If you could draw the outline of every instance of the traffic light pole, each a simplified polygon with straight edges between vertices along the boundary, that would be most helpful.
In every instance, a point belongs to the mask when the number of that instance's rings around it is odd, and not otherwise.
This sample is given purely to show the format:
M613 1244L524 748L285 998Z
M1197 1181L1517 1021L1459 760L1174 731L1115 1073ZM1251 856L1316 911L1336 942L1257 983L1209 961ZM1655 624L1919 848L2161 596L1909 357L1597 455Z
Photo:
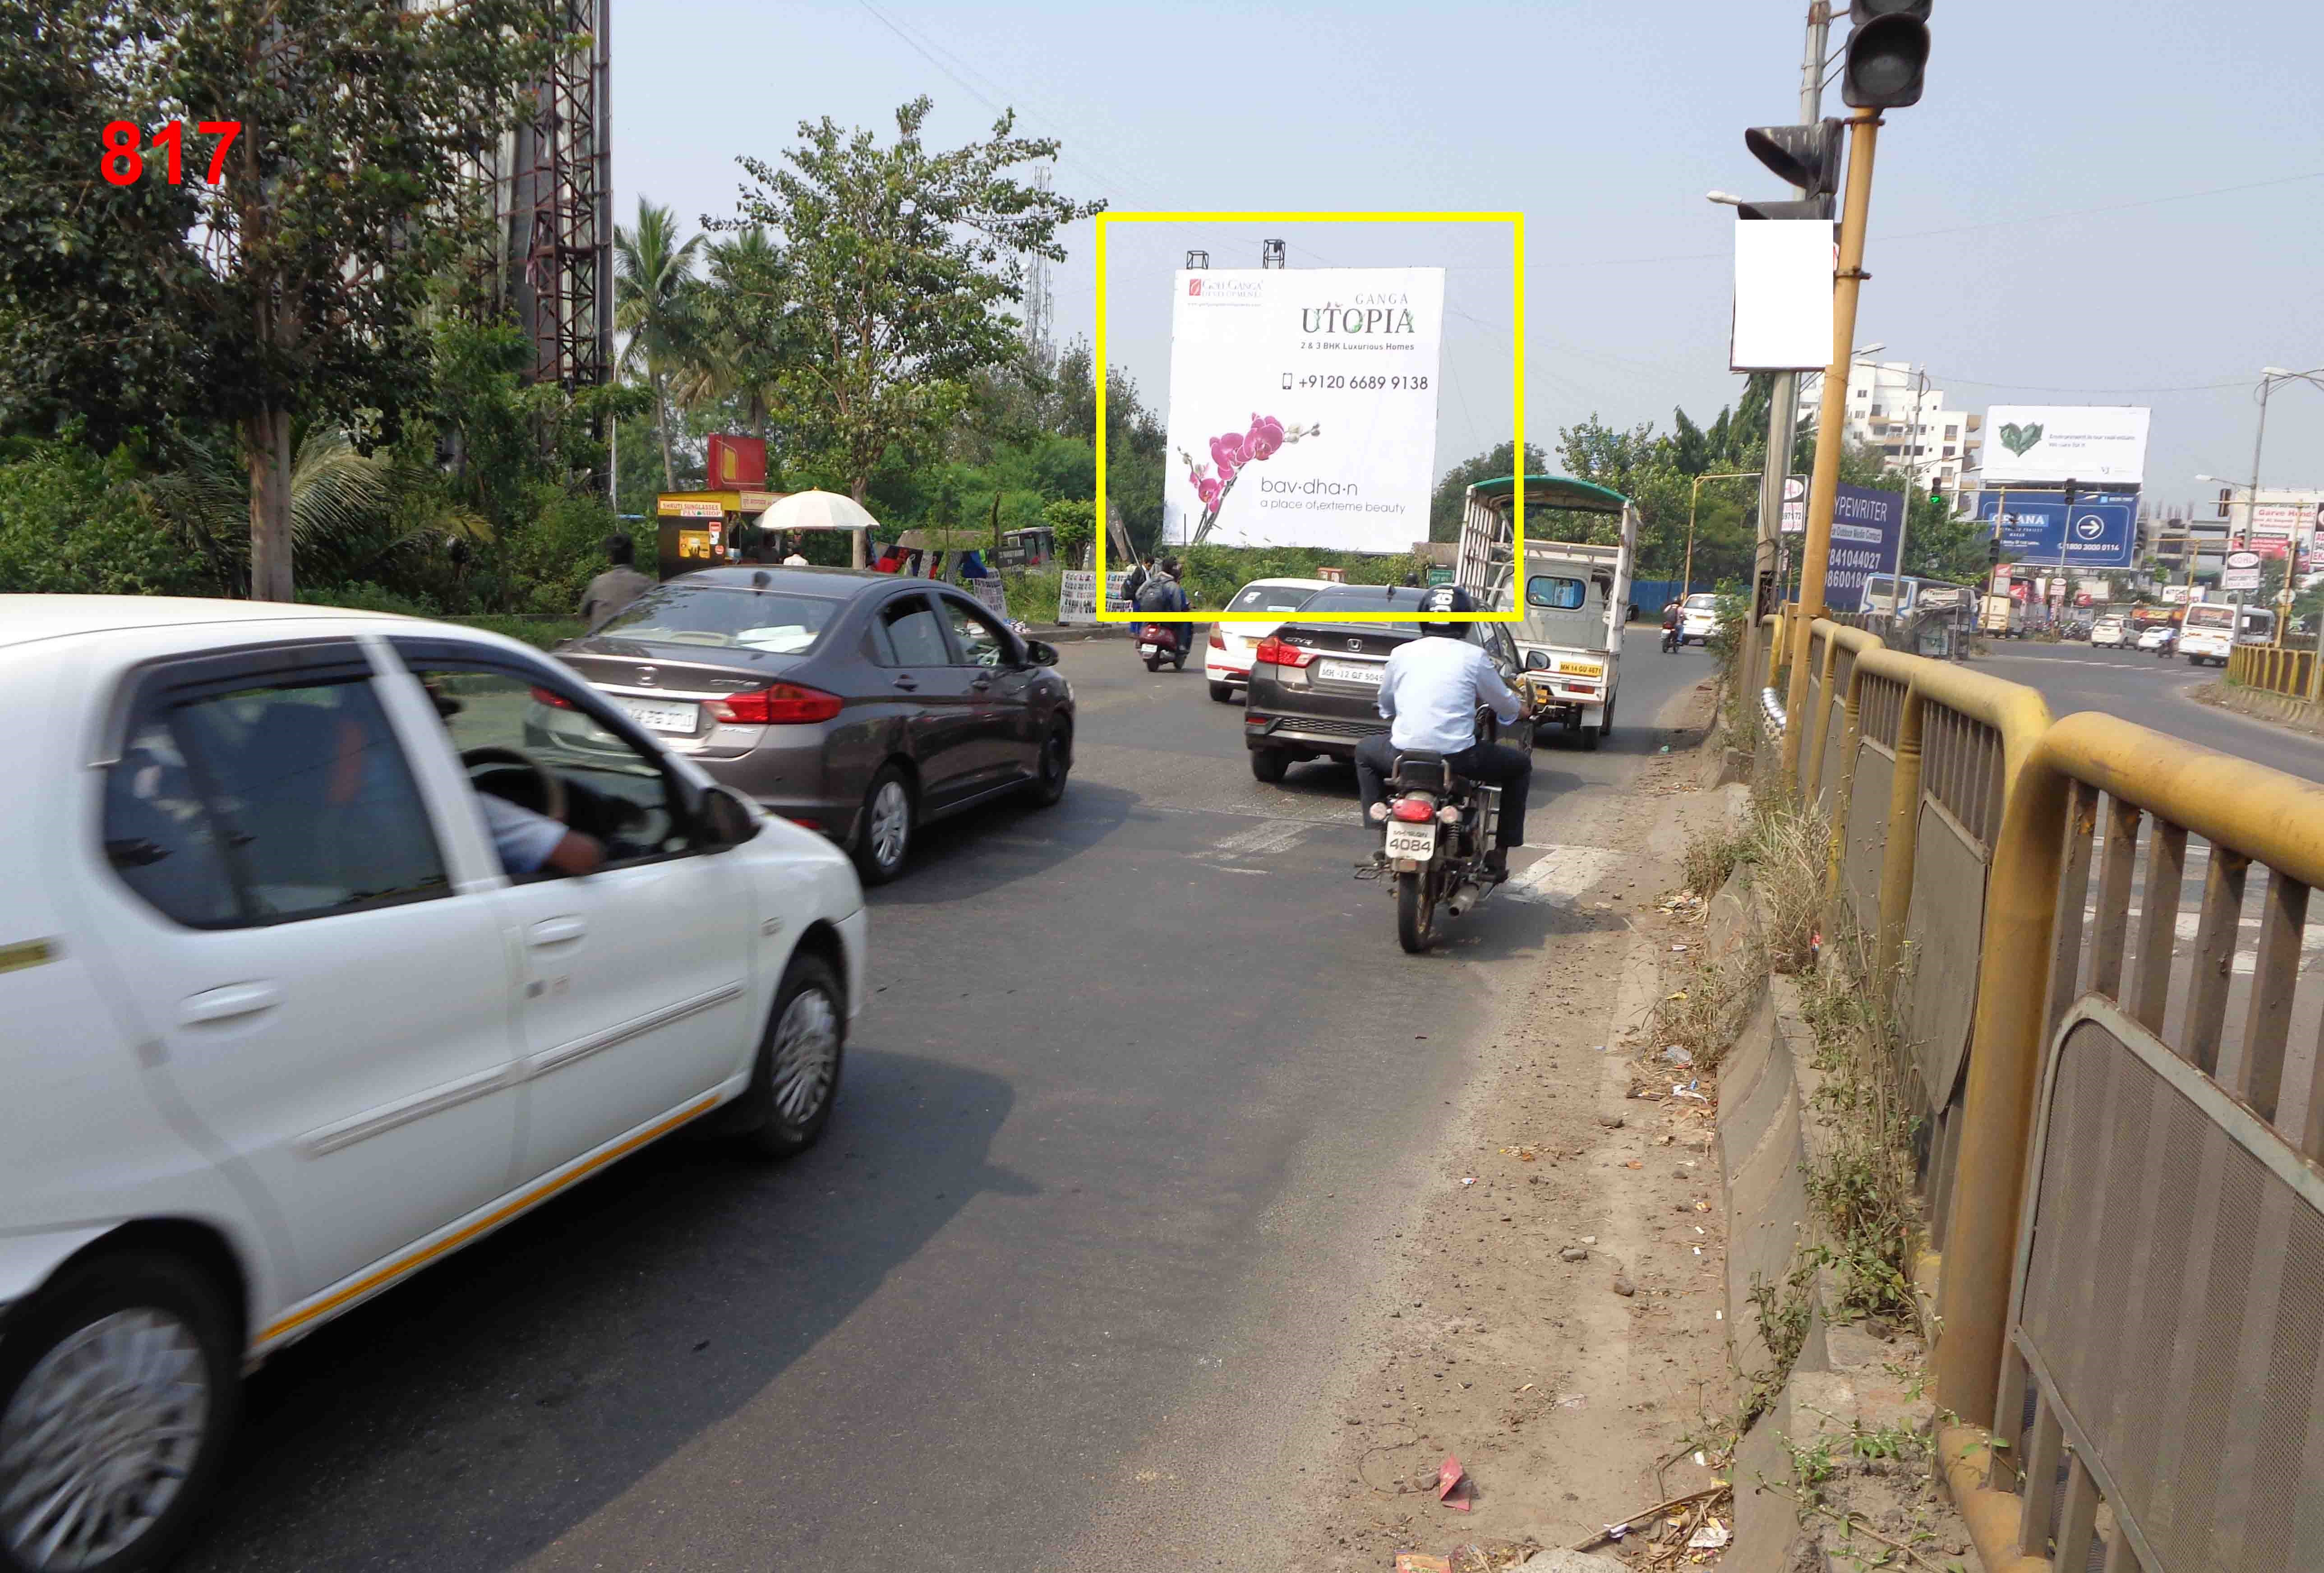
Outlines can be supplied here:
M1797 373L1786 369L1773 373L1768 435L1762 483L1752 578L1752 612L1743 630L1741 671L1748 683L1757 669L1757 648L1760 638L1758 586L1773 583L1775 602L1784 600L1784 589L1777 571L1784 498L1795 439L1798 391ZM1819 121L1831 13L1827 0L1812 0L1808 9L1801 89L1801 124L1812 124ZM1746 695L1746 709L1757 706L1757 695Z
M1807 506L1799 616L1794 619L1782 760L1787 778L1796 781L1803 738L1810 729L1806 713L1811 622L1827 613L1824 599L1832 524L1858 301L1879 112L1867 107L1849 116L1846 176L1833 300L1833 353L1822 389L1815 459Z

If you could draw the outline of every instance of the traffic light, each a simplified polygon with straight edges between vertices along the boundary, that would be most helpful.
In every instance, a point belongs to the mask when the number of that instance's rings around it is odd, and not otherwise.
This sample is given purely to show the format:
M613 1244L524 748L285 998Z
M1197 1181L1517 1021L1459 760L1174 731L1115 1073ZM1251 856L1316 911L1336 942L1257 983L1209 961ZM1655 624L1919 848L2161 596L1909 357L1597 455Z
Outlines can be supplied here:
M1843 123L1835 117L1812 124L1792 124L1749 128L1745 134L1747 149L1765 166L1788 184L1807 192L1803 199L1741 202L1737 204L1738 216L1748 219L1831 219L1834 216L1834 195L1839 188L1842 162Z
M1853 28L1847 44L1842 77L1842 101L1851 107L1881 109L1915 105L1922 96L1930 38L1927 23L1932 0L1851 0L1849 14Z

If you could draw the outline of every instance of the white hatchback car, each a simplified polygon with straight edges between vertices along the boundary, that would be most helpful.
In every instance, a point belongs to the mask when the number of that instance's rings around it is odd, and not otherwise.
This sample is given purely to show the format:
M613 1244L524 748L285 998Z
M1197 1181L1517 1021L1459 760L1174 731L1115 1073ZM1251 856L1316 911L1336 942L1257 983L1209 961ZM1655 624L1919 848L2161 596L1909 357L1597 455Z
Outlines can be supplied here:
M143 1568L169 1554L218 1474L244 1372L276 1350L652 1140L713 1112L769 1156L811 1144L829 1117L867 951L861 890L848 859L819 834L762 814L653 741L576 676L515 641L438 623L318 608L161 598L0 596L0 734L11 739L15 823L0 852L0 1568ZM529 707L567 705L604 729L587 751L523 746ZM521 867L575 848L539 873L509 874L496 843Z
M1211 626L1204 667L1212 700L1229 703L1238 689L1247 687L1256 646L1318 592L1334 582L1319 579L1288 577L1254 580L1238 591Z
M1681 643L1707 643L1719 631L1718 596L1711 593L1696 593L1687 595L1681 606Z

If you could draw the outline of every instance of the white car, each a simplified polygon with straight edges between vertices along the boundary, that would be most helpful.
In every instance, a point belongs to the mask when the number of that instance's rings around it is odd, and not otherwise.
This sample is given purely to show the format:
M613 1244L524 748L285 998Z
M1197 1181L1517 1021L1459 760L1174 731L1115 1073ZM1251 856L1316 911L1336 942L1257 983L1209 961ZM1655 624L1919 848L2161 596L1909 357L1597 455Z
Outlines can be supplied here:
M16 1570L154 1566L185 1536L219 1474L245 1369L653 1139L712 1114L770 1157L813 1143L830 1113L867 954L860 886L846 856L816 833L764 815L652 741L576 675L513 640L436 623L320 608L178 599L0 595L0 730L11 740L14 824L0 847L0 1568ZM586 713L604 731L589 753L521 747L529 706ZM521 867L551 858L542 873L504 873L494 836Z
M1283 621L1319 591L1333 584L1319 578L1257 579L1240 589L1211 626L1204 667L1211 699L1223 703L1231 701L1237 690L1247 686L1257 643L1279 629Z
M2169 623L2160 623L2146 629L2137 639L2135 649L2140 651L2153 652L2161 656L2168 656L2175 649L2179 630Z
M1680 632L1681 643L1705 643L1718 633L1719 626L1716 594L1708 593L1696 593L1687 596L1682 605Z
M2127 626L2126 620L2113 615L2098 618L2091 627L2089 641L2093 648L2124 648L2126 642Z

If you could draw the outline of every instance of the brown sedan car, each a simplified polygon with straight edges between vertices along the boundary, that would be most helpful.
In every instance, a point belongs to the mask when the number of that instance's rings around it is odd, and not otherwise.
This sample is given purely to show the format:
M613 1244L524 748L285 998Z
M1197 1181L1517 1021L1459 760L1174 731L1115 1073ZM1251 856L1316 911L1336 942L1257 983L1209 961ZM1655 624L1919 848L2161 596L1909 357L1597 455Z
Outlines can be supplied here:
M826 833L852 850L867 884L884 882L903 869L917 826L1006 794L1024 794L1047 805L1062 797L1072 760L1074 704L1053 647L1024 639L967 594L940 582L845 569L723 567L665 582L556 655L674 750L687 754L712 776L777 813ZM535 737L579 747L591 730L539 702L526 722Z

